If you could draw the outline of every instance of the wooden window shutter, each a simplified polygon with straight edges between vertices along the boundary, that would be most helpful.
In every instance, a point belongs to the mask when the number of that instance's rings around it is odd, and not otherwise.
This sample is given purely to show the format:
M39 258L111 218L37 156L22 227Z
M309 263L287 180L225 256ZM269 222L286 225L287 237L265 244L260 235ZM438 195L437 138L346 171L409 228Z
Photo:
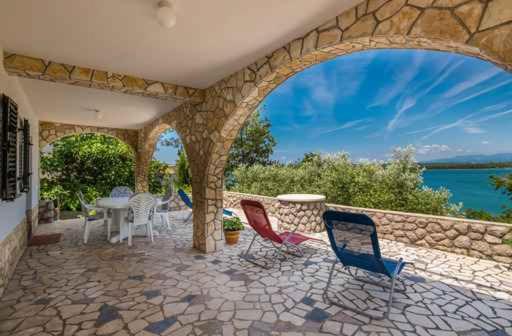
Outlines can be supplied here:
M11 201L15 199L17 195L17 161L18 117L18 108L16 103L8 97L4 95L2 98L2 134L3 132L1 161L2 167L2 172L1 176L2 180L2 199Z
M32 146L30 134L30 124L28 120L24 119L21 125L22 139L20 149L21 160L20 161L20 192L28 192L30 189L30 177L32 173L31 170L31 146Z

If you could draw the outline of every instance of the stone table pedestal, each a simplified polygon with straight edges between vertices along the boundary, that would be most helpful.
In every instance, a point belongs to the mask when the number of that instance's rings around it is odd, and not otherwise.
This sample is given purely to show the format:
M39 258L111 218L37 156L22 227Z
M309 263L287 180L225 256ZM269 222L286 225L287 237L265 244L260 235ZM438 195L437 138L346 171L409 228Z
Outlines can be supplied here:
M279 202L278 212L279 226L280 231L294 231L297 227L297 231L309 233L316 232L321 232L325 230L322 218L322 216L325 210L325 196L321 195L305 194L288 194L276 196Z

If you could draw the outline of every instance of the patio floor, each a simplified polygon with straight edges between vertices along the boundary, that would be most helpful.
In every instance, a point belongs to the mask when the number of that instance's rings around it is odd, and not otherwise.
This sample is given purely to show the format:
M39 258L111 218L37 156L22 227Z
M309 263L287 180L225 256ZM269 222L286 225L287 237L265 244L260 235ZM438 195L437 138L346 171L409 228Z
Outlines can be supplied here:
M323 294L333 256L328 247L318 243L308 245L305 257L278 262L272 270L265 270L240 259L238 255L247 245L252 235L249 229L243 232L241 244L210 255L203 255L191 248L191 225L183 223L184 213L174 213L171 219L177 229L169 231L159 228L162 232L151 245L144 237L134 239L134 246L107 244L103 226L95 226L91 233L89 245L83 245L81 225L75 220L39 226L39 233L63 232L64 238L59 244L27 248L4 295L0 300L0 335L275 335L309 335L332 334L358 335L512 335L512 271L508 265L431 250L406 246L397 242L382 241L384 256L401 257L416 264L405 269L406 292L395 294L392 312L389 319L373 319L324 303ZM344 300L379 316L384 309L386 294L382 288L357 282L338 269L334 285L327 295L332 299Z

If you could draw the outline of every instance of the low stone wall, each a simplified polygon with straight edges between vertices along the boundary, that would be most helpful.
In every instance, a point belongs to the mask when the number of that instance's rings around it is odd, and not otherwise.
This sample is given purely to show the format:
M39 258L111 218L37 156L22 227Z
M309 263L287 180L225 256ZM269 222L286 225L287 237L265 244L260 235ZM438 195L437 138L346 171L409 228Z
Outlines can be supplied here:
M1 298L7 286L9 280L13 272L27 245L27 232L28 226L25 217L0 243L0 296Z
M54 202L50 200L43 200L39 202L38 216L40 225L41 224L50 224L54 222L54 221L58 219L58 214L55 207Z
M352 207L333 204L326 204L327 209L368 214L375 221L378 233L381 238L466 255L493 260L506 263L512 263L512 246L504 241L512 238L512 225L507 224L428 215ZM277 199L270 197L229 192L224 192L224 207L239 208L240 199L248 199L257 200L263 203L269 215L278 217L280 203Z

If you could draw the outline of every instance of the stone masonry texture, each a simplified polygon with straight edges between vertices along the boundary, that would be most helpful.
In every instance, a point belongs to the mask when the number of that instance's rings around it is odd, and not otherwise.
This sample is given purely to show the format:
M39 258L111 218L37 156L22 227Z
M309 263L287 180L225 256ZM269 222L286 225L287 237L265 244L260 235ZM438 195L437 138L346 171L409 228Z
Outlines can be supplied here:
M8 234L0 243L0 298L5 290L17 264L23 253L27 245L27 231L28 227L26 219L22 219L24 220L18 224L11 233Z
M512 239L512 224L506 224L418 214L351 207L333 204L326 204L326 209L340 211L362 213L366 214L372 218L376 224L379 237L385 239L412 245L431 248L444 251L511 264L512 260L512 246L504 241ZM275 198L231 192L224 192L224 202L227 207L240 209L240 200L245 199L257 200L264 204L269 215L281 219L284 205ZM295 225L299 225L299 230L304 229L304 225L311 220L312 212L302 211L296 211L294 217ZM314 223L321 219L322 213L320 213ZM294 227L288 224L285 229L290 230Z
M180 89L183 94L173 93L183 103L167 114L145 126L138 133L136 178L137 190L148 190L148 169L159 135L169 127L175 128L182 140L190 163L194 203L193 246L205 252L212 252L222 247L223 173L230 147L247 118L269 93L289 77L311 66L336 57L365 50L388 48L427 49L460 53L489 61L508 71L512 70L512 3L508 0L364 0L354 7L332 17L329 21L308 32L204 90ZM160 84L125 76L87 70L44 60L6 53L6 70L15 75L74 84L76 76L78 85L101 88L95 81L106 83L104 89L152 96L149 91L161 92ZM465 246L467 242L459 241L456 245Z

